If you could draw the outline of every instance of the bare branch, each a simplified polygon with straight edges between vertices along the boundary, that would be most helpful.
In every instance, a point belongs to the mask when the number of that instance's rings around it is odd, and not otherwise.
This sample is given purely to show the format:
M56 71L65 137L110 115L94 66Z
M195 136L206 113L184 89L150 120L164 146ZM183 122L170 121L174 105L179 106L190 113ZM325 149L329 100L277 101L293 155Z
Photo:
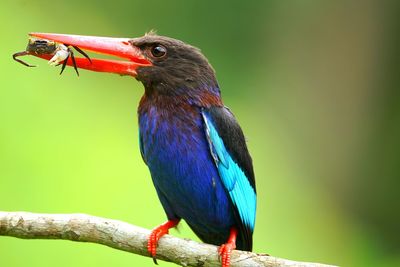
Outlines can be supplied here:
M98 243L117 249L145 256L149 256L146 249L147 245L147 238L150 231L124 222L81 214L38 214L23 212L0 212L0 235L9 236L26 239L62 239L74 241ZM220 266L217 250L216 246L206 244L202 244L188 239L182 239L167 235L160 240L157 252L157 258L184 266ZM324 267L330 267L326 265L314 263L297 262L254 253L239 251L234 251L232 255L231 267L249 267L266 266L270 267L283 266Z

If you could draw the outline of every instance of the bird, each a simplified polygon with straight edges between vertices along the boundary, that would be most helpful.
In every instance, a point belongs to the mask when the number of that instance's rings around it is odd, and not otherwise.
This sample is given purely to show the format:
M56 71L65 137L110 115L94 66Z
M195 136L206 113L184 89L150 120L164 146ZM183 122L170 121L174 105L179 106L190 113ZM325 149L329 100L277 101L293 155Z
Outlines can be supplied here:
M150 32L139 38L120 38L42 33L29 33L34 37L46 39L78 47L81 49L116 56L126 60L94 59L89 62L83 58L76 58L76 65L81 68L96 71L116 73L122 75L131 75L144 85L144 93L138 105L139 145L141 155L150 172L152 181L159 199L167 217L167 221L153 229L148 239L147 249L156 264L157 244L160 239L183 220L203 242L217 245L222 267L231 266L231 252L236 249L252 252L257 202L255 177L253 165L244 134L237 120L230 109L224 105L214 69L199 49L182 41ZM36 55L48 59L48 55ZM72 65L73 61L68 61L67 65Z

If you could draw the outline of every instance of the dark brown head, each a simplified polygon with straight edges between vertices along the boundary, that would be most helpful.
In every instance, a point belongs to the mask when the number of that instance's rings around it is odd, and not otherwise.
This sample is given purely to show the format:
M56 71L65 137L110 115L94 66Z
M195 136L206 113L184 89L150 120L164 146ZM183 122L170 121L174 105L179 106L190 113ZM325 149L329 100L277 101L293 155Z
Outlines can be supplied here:
M156 94L178 95L190 93L194 90L208 90L218 91L218 86L214 71L205 56L201 53L199 49L178 40L167 37L156 35L152 33L139 38L132 39L130 43L140 49L145 58L153 64L150 66L137 67L137 74L136 78L144 84L147 94L157 93Z

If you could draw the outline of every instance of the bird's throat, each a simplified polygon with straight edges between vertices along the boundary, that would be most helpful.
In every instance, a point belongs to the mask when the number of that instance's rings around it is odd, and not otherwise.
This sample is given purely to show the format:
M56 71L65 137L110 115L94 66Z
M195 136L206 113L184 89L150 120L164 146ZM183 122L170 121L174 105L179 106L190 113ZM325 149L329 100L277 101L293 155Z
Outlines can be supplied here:
M182 107L191 106L207 108L213 106L223 106L222 100L220 94L219 88L209 88L205 87L198 89L191 88L187 89L183 88L170 89L170 88L164 90L150 86L145 86L145 93L141 99L139 106L139 112L141 107L148 106L153 106L158 108L162 110L165 109L173 109L176 107Z

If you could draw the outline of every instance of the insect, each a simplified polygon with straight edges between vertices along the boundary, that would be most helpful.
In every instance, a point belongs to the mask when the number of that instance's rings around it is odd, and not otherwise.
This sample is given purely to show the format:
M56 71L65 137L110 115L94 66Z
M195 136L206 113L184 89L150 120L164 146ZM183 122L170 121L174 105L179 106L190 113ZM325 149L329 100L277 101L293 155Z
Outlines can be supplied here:
M66 66L66 64L70 56L75 70L79 77L79 74L75 60L74 54L72 50L70 45L57 43L53 41L42 39L30 37L28 43L26 50L24 51L13 54L13 59L18 62L28 67L36 67L35 65L31 65L17 58L18 57L28 55L54 55L47 63L52 66L57 66L62 64L60 75L62 74ZM73 48L89 60L92 64L91 60L87 54L77 46L72 46Z

